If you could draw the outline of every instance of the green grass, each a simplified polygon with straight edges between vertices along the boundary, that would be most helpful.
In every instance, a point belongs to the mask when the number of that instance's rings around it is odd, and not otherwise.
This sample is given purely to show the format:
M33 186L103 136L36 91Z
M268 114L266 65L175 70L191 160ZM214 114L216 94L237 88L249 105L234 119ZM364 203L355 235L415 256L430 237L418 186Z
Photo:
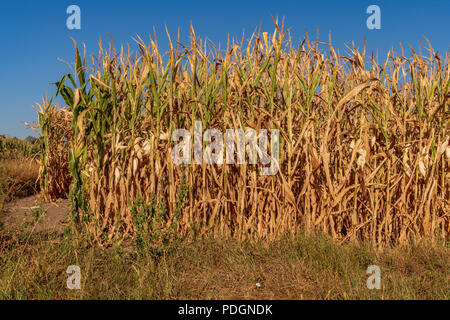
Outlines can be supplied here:
M0 267L0 299L7 299L448 299L450 295L449 277L450 263L448 246L436 245L412 245L407 248L399 248L376 251L371 246L359 243L338 244L333 240L319 236L291 238L270 243L263 242L253 243L219 240L200 240L196 241L176 240L170 244L144 249L130 244L115 248L106 249L77 247L74 241L69 242L56 235L40 234L23 234L9 235L3 232L1 236ZM369 290L366 286L366 269L371 263L381 267L382 290ZM67 267L74 264L81 268L81 290L66 289ZM262 285L258 289L256 283Z

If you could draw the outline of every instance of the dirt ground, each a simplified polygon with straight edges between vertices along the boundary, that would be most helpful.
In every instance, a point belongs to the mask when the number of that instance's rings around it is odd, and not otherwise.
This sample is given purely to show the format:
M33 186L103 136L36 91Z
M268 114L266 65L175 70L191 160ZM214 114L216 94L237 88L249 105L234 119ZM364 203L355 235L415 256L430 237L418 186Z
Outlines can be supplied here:
M40 199L38 195L33 195L13 202L6 205L5 210L0 215L0 221L4 228L12 231L19 228L30 228L37 232L53 232L62 233L64 230L65 224L64 226L65 220L70 211L70 202L66 199L61 199L51 203L45 203Z

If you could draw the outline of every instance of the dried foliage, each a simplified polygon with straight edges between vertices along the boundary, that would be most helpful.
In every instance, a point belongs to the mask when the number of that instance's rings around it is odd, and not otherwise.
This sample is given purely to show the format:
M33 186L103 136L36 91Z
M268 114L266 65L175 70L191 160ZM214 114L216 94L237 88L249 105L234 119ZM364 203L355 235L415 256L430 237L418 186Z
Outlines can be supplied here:
M21 140L17 138L10 138L0 135L0 214L2 213L3 205L17 198L29 196L39 191L39 178L38 180L39 164L38 160L40 150L39 143L30 137L25 140ZM0 228L1 230L1 221Z
M147 46L140 37L138 53L103 49L101 42L99 54L88 68L76 48L76 75L66 74L58 84L58 93L63 96L73 117L63 128L71 126L69 160L72 181L71 196L75 222L90 234L95 242L106 246L116 240L136 236L138 232L156 233L156 219L161 233L169 233L171 227L178 233L254 239L271 239L286 233L321 231L339 239L364 239L380 246L404 243L425 238L449 240L450 226L449 181L450 150L448 146L450 81L449 58L437 55L429 45L426 55L418 54L411 48L411 57L391 52L381 64L377 58L350 47L348 56L340 56L331 45L312 41L308 37L296 49L288 34L277 23L275 32L253 34L247 44L231 42L222 50L197 37L192 27L190 48L173 44L169 35L169 52L163 56L159 51L155 36ZM259 175L260 165L173 165L169 153L174 144L170 139L171 131L184 127L193 133L193 122L201 120L204 128L216 128L224 132L228 128L280 129L281 153L279 172L273 176ZM54 196L61 195L60 189L67 187L66 162L61 150L67 147L51 144L61 139L48 136L43 148L48 150L43 164L47 180L44 190ZM55 123L71 118L47 112L47 120L55 116Z
M41 147L42 151L41 156L40 175L41 191L44 201L52 201L61 198L67 197L69 188L72 181L69 168L68 155L68 151L72 144L73 137L71 124L72 120L72 113L64 108L60 108L56 105L53 105L45 100L42 105L38 104L35 107L38 114L38 120L41 137Z

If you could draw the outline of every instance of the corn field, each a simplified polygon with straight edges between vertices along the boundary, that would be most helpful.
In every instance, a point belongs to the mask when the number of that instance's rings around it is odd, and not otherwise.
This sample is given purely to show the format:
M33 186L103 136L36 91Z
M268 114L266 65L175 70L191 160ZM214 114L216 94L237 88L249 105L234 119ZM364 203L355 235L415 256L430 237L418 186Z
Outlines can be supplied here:
M35 156L39 153L40 149L37 143L32 142L28 141L23 141L16 138L8 138L0 135L0 160L5 159L19 159L25 157L31 158Z
M295 44L283 26L277 23L272 34L261 32L252 34L249 40L229 40L225 49L203 40L190 28L190 44L186 46L168 36L169 51L160 53L156 36L150 37L148 45L138 36L138 51L134 52L110 45L106 50L100 41L99 55L88 58L81 56L75 42L75 66L73 74L66 74L57 84L57 94L62 96L67 106L59 109L50 99L37 107L42 147L41 181L45 199L49 200L68 195L72 203L72 219L74 230L87 233L92 241L103 246L127 239L157 232L244 239L273 239L284 234L322 232L340 240L366 240L378 246L396 245L426 239L449 241L450 232L450 149L449 145L450 85L449 55L440 56L429 46L423 54L409 47L410 54L389 52L382 60L352 46L345 57L337 53L331 44L311 40L308 36L299 44ZM201 121L203 128L232 129L278 129L280 134L279 172L272 176L259 175L261 165L247 164L220 165L194 164L175 165L171 159L171 133L178 128L187 128L193 136L194 121Z

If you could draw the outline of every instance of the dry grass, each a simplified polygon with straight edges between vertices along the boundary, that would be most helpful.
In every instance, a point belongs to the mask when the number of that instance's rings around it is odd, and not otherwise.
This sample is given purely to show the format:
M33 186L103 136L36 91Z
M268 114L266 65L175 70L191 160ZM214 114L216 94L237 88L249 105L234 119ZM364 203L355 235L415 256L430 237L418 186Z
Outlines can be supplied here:
M39 192L39 164L36 159L39 155L39 148L37 143L31 143L14 138L8 138L0 137L0 215L3 208L4 204L18 198L24 197Z
M100 47L99 55L87 66L76 49L76 74L64 76L58 84L58 91L65 99L71 119L60 125L71 132L68 163L72 178L71 199L73 203L75 230L87 230L91 241L107 246L131 237L149 237L156 232L168 233L209 235L240 239L275 239L281 235L320 231L342 241L360 239L379 246L408 243L423 239L448 241L450 233L450 199L449 98L450 81L449 58L437 55L429 45L424 54L411 49L410 54L390 52L384 61L350 47L347 57L337 53L330 44L321 44L308 38L296 47L281 25L277 24L275 32L253 34L248 42L231 40L224 51L198 37L191 27L191 46L174 45L169 35L169 51L164 55L159 52L156 38L151 38L148 46L139 37L137 53ZM259 165L173 165L169 153L174 144L167 139L175 128L192 129L195 120L201 120L204 128L280 129L281 153L279 173L273 176L260 176ZM62 174L52 175L50 168L63 172L64 163L58 161L61 167L53 168L44 161L45 179L57 181ZM38 111L44 121L50 107L50 102ZM47 144L44 153L56 153ZM47 197L56 196L47 189Z
M10 159L1 161L0 174L3 178L3 183L7 184L8 193L16 198L19 198L34 194L39 190L38 181L39 165L38 161L22 159L20 160L14 159Z
M414 245L406 249L388 249L377 252L368 244L350 244L340 245L328 238L314 236L283 239L278 241L249 243L235 240L199 240L195 241L177 240L172 244L153 250L140 250L136 247L123 246L102 250L95 246L87 249L74 246L53 235L35 234L16 234L12 236L0 232L2 244L0 255L0 299L434 299L449 300L449 248L444 246ZM382 290L369 290L366 286L366 268L373 263L381 267ZM66 267L73 264L81 267L81 290L70 290L66 289Z

